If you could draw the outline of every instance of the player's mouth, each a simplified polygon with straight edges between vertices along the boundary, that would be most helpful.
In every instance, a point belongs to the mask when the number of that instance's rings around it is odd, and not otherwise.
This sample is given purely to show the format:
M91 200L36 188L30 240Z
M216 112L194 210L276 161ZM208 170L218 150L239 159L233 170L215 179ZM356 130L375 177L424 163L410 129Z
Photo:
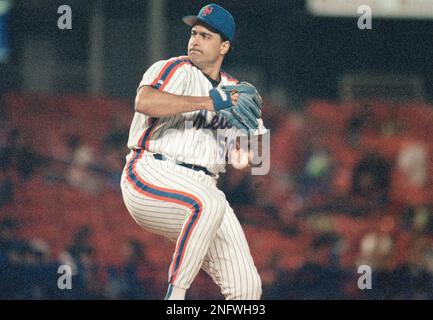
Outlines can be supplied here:
M200 50L194 49L190 49L190 53L202 53Z

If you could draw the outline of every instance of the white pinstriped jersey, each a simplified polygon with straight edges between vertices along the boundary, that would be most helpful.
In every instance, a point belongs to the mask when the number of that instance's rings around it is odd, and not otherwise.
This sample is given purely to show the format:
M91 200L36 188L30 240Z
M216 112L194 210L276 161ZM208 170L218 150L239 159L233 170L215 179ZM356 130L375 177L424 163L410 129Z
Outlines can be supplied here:
M223 119L219 119L214 112L202 110L184 113L168 117L152 118L143 114L136 112L133 119L130 130L128 144L128 149L144 149L154 153L160 153L171 159L205 167L211 172L215 174L225 171L225 165L217 162L217 147L216 128L227 129L227 122ZM191 62L187 56L182 56L156 62L146 71L138 88L147 85L164 92L186 96L209 96L209 91L213 86L209 79L195 66ZM238 83L238 81L222 71L220 85L230 85ZM255 134L263 134L266 130L260 118L259 122L260 126Z
M219 157L217 133L218 129L227 129L227 122L219 120L215 113L202 110L184 113L168 117L152 118L136 112L130 130L128 146L132 151L127 157L127 163L121 179L122 194L126 207L137 224L149 231L175 241L176 245L168 273L169 285L166 298L171 297L174 288L188 290L200 269L205 270L219 286L226 299L259 299L261 295L261 280L248 247L247 241L240 224L234 212L222 191L218 189L217 180L202 171L196 171L169 161L159 161L150 152L162 154L169 158L206 167L212 173L217 174L224 171L226 165L216 163ZM187 96L207 96L213 84L199 69L192 65L188 57L178 57L156 63L147 70L139 86L148 85L165 92ZM220 85L234 84L239 82L222 72ZM261 134L266 130L260 120L260 126L256 133ZM185 125L188 120L191 126Z

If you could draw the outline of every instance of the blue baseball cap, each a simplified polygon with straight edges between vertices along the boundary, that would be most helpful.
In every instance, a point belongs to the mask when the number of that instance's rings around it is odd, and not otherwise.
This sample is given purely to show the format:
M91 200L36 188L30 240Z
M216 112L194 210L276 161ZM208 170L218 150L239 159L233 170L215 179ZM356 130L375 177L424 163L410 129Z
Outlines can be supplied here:
M221 34L230 41L232 42L234 38L235 32L235 22L233 16L227 10L216 4L211 3L205 6L200 10L197 16L191 15L183 17L183 22L191 26L195 25L198 22L202 22L211 27Z

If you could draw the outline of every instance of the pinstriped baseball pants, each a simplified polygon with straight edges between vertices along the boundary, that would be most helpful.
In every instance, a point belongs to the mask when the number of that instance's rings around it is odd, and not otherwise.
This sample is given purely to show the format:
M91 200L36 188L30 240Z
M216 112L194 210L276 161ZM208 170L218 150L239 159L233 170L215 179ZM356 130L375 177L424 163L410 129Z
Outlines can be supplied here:
M169 270L168 279L169 284L187 290L201 268L208 273L221 290L226 299L256 300L261 298L261 281L254 263L243 231L237 218L221 190L217 188L215 179L203 173L177 165L172 162L153 159L152 153L142 150L134 150L127 157L127 163L121 179L121 187L124 202L133 219L143 228L153 233L163 236L176 243L175 250Z

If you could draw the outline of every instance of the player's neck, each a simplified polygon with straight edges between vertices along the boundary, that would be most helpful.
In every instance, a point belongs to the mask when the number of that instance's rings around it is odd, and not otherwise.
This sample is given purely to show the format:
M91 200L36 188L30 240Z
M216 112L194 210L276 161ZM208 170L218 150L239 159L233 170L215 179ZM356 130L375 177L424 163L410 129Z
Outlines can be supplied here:
M218 82L220 81L220 67L213 66L213 67L206 68L206 67L201 69L202 72L208 77Z
M223 60L222 58L220 59L218 59L215 61L206 65L204 65L200 66L200 70L209 78L218 82L219 84L221 77L220 72Z

